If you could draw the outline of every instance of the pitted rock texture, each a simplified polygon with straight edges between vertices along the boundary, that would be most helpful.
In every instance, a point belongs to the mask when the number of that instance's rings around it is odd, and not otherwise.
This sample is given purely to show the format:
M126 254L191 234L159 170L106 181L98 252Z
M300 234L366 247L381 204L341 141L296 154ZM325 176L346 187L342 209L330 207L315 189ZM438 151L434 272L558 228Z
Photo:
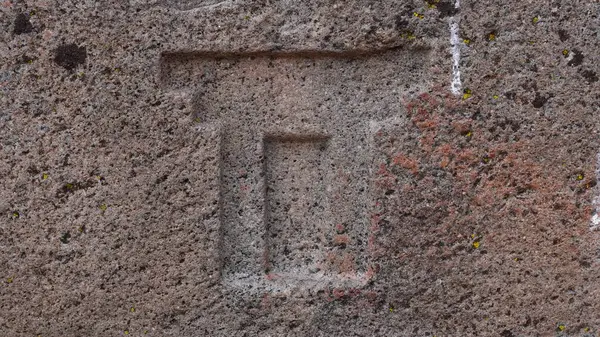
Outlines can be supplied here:
M448 1L325 1L172 1L162 0L100 1L0 1L0 231L0 336L597 336L600 330L599 233L589 230L597 188L599 84L599 4L592 1L461 1L459 11ZM459 21L463 97L449 92L452 75L449 18Z

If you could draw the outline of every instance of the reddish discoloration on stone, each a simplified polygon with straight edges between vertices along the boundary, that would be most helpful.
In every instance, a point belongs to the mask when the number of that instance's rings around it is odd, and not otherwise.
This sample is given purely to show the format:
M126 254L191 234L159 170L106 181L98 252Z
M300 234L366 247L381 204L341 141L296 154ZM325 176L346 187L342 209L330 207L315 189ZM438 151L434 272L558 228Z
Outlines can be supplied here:
M450 309L452 301L466 301L471 308L485 308L488 317L498 317L499 313L490 304L518 302L536 316L538 328L544 330L542 320L554 321L574 315L552 305L553 298L565 297L561 294L552 294L530 287L538 282L575 289L583 286L584 282L594 271L580 266L592 263L590 246L583 245L583 237L589 236L586 220L590 213L590 207L576 200L588 200L593 184L593 166L581 170L583 178L577 182L577 175L549 162L553 155L550 147L539 145L539 140L522 139L509 142L485 140L486 128L481 122L469 119L451 120L451 114L457 106L469 107L465 102L449 104L444 96L438 99L431 95L424 95L407 103L407 109L413 121L413 131L418 137L410 158L419 164L419 175L415 177L387 167L380 167L375 185L381 195L390 190L403 191L393 198L379 198L386 206L379 216L386 221L380 230L392 235L377 235L372 243L385 249L385 253L376 257L385 264L382 277L392 282L390 270L425 271L410 278L413 288L399 285L392 298L406 292L412 293L415 303L426 296L419 295L417 283L424 282L423 288L436 289L434 280L441 279L457 286L456 295L434 290L428 294L427 298L435 297L438 304ZM399 149L381 144L388 161L394 161ZM514 286L525 282L529 291L517 291L519 296L528 298L527 303L514 297ZM393 133L380 131L377 136L383 143L386 136L390 137L389 144L398 144ZM418 310L412 311L431 318L439 311L433 307ZM475 293L483 297L477 301L470 300ZM490 275L504 275L502 280ZM535 266L548 268L541 272ZM491 318L498 324L499 318Z
M335 245L348 245L350 242L350 237L347 235L335 235L333 241Z
M349 253L345 253L329 252L327 255L327 260L328 264L327 268L341 274L355 274L356 272L355 256Z
M402 154L399 154L394 157L392 161L394 165L397 165L410 171L414 174L418 174L418 163L417 161Z

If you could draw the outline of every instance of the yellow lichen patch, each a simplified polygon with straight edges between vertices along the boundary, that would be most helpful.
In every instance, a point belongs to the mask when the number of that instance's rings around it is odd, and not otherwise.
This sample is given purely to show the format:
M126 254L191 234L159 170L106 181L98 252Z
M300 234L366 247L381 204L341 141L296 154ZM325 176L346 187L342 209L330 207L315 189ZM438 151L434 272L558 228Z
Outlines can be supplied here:
M569 50L565 49L562 51L562 53L566 58L569 54Z
M584 179L584 175L580 173L578 175L577 173L576 180L580 181Z
M463 42L465 45L470 45L471 41L470 39L466 38L465 39L464 37Z
M425 3L428 9L433 9L437 8L436 4L438 4L440 0L425 0Z
M499 99L499 96L498 95L494 95L493 98L494 99Z
M473 136L473 132L472 131L468 131L465 136L468 138L471 138Z
M407 31L400 35L402 39L403 38L404 38L408 40L412 40L416 39L416 37L412 31Z
M101 204L99 207L100 210L104 212L105 211L107 210L108 206L105 204Z
M49 177L50 176L46 173L43 173L41 179L44 181L48 179Z
M17 211L13 211L12 216L13 219L18 219L20 217L20 213Z
M136 311L135 307L131 307L130 310L130 312L134 313Z
M467 88L465 88L463 92L463 98L461 99L466 100L472 97L472 93L471 89Z
M422 19L424 18L424 15L420 13L416 12L415 13L414 11L413 16L417 18Z
M124 333L125 335L129 335L130 334L128 330L125 330Z
M495 41L496 39L496 35L493 31L492 33L489 33L488 36L487 35L489 41Z
M536 16L532 18L532 22L533 24L537 24L540 20L539 16Z
M478 249L480 246L480 242L478 241L474 241L476 242L473 242L472 246L474 249Z
M562 324L559 324L557 328L558 330L562 332L563 331L566 329L566 325Z
M13 283L14 279L13 277L8 277L10 278L7 278L6 282L9 284Z

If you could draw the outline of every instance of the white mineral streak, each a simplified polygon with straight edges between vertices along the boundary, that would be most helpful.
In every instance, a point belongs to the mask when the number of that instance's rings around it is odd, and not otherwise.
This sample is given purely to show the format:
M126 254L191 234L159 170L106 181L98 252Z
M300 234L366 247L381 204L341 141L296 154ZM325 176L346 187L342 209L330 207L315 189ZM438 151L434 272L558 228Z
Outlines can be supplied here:
M460 63L460 49L459 26L459 13L449 19L450 34L450 38L452 53L453 61L452 74L451 91L456 95L460 95L462 88L459 65ZM456 0L455 4L455 8L458 10L460 7L460 0Z
M596 230L600 229L600 216L598 213L600 210L600 187L596 186L596 195L593 201L592 200L592 205L594 208L594 213L591 219L590 224L590 230ZM596 180L600 182L600 152L597 156Z

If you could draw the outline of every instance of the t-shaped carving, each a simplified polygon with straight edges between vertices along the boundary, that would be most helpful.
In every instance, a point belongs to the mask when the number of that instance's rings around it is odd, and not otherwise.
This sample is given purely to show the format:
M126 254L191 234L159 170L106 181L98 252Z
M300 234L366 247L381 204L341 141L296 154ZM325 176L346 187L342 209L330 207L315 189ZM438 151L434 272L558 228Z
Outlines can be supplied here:
M162 82L169 89L191 91L190 104L200 123L215 124L221 127L221 237L222 277L226 285L259 291L288 290L296 288L321 289L327 287L357 287L368 281L371 203L370 178L375 167L372 162L372 137L382 123L404 124L405 112L389 108L398 105L402 95L414 88L420 81L426 59L427 52L396 50L365 53L355 52L253 53L242 54L220 53L175 53L162 55Z

